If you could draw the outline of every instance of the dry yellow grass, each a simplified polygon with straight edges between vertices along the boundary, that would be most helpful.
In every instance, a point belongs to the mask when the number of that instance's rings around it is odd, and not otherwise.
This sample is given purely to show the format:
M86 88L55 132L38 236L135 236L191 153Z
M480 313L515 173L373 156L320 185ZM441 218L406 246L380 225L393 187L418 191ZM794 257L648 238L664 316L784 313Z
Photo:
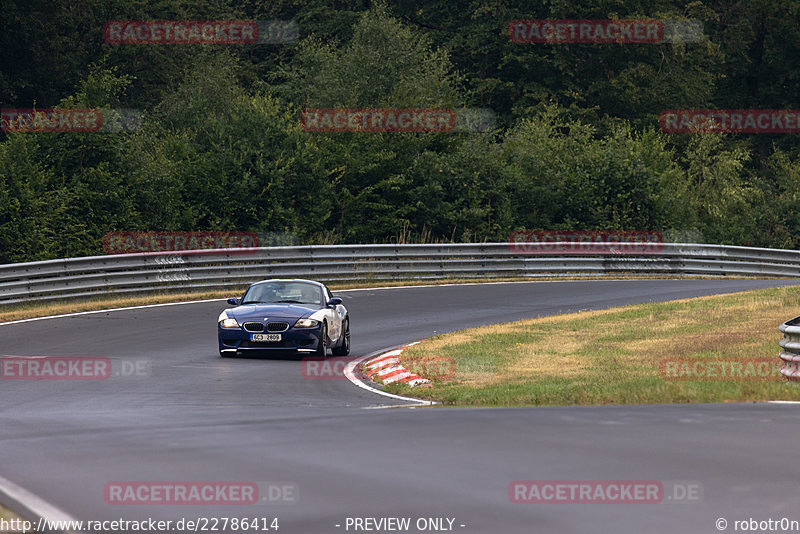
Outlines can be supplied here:
M4 507L0 506L0 518L4 519L8 521L15 519L21 519L20 517L8 509Z
M800 313L800 287L786 287L660 303L643 304L604 310L575 313L482 327L439 336L405 350L400 358L407 366L426 358L452 358L457 369L455 377L448 380L434 380L434 386L422 392L409 392L400 385L389 390L447 402L486 405L502 405L653 402L712 402L750 400L800 400L800 389L778 377L766 380L680 381L667 379L661 376L661 362L681 358L707 358L711 360L734 361L773 357L779 366L778 325Z

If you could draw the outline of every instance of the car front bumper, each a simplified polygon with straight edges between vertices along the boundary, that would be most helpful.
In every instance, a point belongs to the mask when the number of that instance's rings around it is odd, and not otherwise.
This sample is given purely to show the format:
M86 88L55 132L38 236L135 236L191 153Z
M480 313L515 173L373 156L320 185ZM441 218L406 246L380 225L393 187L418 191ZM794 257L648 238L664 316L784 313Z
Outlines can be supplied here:
M259 342L251 341L251 332L247 332L243 328L237 329L226 329L218 326L218 332L219 352L232 353L250 351L276 351L313 352L317 350L320 343L321 327L296 329L292 328L282 332L278 332L281 336L281 341L273 342Z

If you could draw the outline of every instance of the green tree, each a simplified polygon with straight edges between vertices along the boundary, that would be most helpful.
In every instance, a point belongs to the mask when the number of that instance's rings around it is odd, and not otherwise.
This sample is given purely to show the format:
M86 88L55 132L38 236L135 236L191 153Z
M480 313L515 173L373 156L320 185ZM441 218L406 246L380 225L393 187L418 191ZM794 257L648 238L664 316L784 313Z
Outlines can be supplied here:
M228 53L222 52L208 55L189 68L180 87L160 104L148 118L144 128L132 140L126 155L132 176L132 193L140 210L148 215L140 223L147 229L190 230L291 231L305 235L320 231L330 212L329 191L314 156L317 149L303 134L293 112L276 97L265 94L250 94L236 83L236 62Z
M337 48L310 37L302 42L292 65L285 73L286 82L278 89L278 94L307 108L346 107L350 108L411 107L451 108L461 103L457 88L458 79L445 52L431 47L429 40L420 32L414 31L393 18L386 7L380 4L361 16L350 41ZM407 207L411 201L407 194L414 184L404 173L413 163L417 156L427 150L445 150L457 142L452 134L378 133L308 133L319 146L329 184L333 185L337 204L335 211L339 235L346 241L367 242L399 234L407 224Z
M0 224L5 236L0 240L4 245L4 256L14 261L67 257L99 252L103 234L111 227L122 225L133 216L133 207L127 196L121 154L127 134L98 132L23 132L10 134L8 140L0 145L0 171L6 191L12 191L15 201L8 204ZM110 71L99 69L88 76L75 96L64 99L59 108L99 108L107 110L109 105L118 103L125 90L129 80Z
M594 128L579 121L568 119L563 111L552 106L531 119L523 119L508 132L503 140L503 150L510 169L513 190L511 194L515 224L530 229L596 229L661 230L687 217L678 203L671 202L665 192L670 184L680 180L681 171L674 162L672 153L667 149L665 137L652 131L637 134L626 124L619 125L605 137L598 136Z

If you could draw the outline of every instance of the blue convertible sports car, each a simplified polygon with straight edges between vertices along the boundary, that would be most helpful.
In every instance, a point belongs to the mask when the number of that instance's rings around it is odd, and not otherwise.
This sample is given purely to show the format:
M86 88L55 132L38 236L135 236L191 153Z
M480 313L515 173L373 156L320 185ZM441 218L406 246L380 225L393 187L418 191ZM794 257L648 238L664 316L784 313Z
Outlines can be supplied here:
M271 279L252 284L241 299L229 298L227 302L235 307L223 311L218 318L218 332L220 356L234 356L250 351L291 351L325 357L329 346L335 356L349 355L350 347L350 330L348 313L340 298L333 296L324 284L307 280Z

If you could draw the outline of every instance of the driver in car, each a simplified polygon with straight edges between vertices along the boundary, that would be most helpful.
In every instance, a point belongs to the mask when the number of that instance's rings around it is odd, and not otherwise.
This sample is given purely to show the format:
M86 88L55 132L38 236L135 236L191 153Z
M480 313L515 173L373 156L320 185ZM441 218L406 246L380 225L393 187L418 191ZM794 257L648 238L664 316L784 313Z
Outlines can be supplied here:
M319 300L318 294L318 290L311 286L303 286L301 289L301 299L303 303L317 304Z

